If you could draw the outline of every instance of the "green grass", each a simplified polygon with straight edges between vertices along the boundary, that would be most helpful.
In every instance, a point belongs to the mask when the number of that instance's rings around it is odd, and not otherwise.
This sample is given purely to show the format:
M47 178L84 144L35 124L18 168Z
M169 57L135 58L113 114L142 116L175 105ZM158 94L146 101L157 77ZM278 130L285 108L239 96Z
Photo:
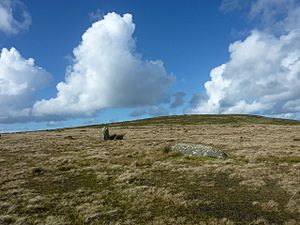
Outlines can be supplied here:
M28 188L43 196L50 196L52 200L39 207L24 211L23 213L32 215L36 218L43 218L47 215L56 213L60 215L66 214L73 224L86 224L77 211L73 209L74 205L80 204L82 197L93 193L104 192L103 201L102 214L98 218L90 219L96 224L107 224L113 221L118 221L129 218L137 224L145 224L150 223L156 217L163 216L168 218L179 217L183 217L191 224L211 218L227 218L233 221L237 224L246 224L256 219L260 216L266 219L271 223L282 224L288 219L292 218L297 219L298 215L285 211L283 207L287 202L289 198L288 194L271 181L266 181L267 185L257 190L242 187L238 184L243 179L229 178L229 174L218 172L211 172L203 176L180 171L179 172L168 169L151 169L151 162L135 165L138 167L146 168L142 176L137 176L126 183L116 183L115 180L119 173L111 170L112 178L101 182L97 181L94 171L84 169L87 165L83 163L79 164L83 168L75 173L68 170L48 171L46 170L42 173L32 173L23 187ZM143 196L143 189L138 189L138 187L154 188L158 190L163 189L169 190L171 195L184 193L187 205L183 206L168 201L159 195L155 195L151 198ZM197 157L185 157L180 154L176 154L168 153L166 158L160 160L165 161L176 161L180 159L183 163L189 166L201 166L202 161L212 159ZM279 210L274 212L265 210L258 206L253 205L253 201L265 202L271 199L279 204ZM55 205L58 197L67 200L70 198L74 202L70 206L62 208ZM133 196L125 195L121 193L130 188L136 188ZM136 205L136 197L140 195L140 205ZM61 176L59 180L53 179ZM110 171L107 167L104 171ZM78 193L78 189L83 191Z
M64 193L73 192L81 188L86 189L96 189L101 186L97 183L95 174L91 171L81 171L76 174L72 174L72 172L65 172L61 174L53 174L53 172L45 172L44 174L36 175L32 175L24 186L25 188L34 189L34 191L40 194L47 194ZM53 178L57 177L61 175L61 179L55 180Z

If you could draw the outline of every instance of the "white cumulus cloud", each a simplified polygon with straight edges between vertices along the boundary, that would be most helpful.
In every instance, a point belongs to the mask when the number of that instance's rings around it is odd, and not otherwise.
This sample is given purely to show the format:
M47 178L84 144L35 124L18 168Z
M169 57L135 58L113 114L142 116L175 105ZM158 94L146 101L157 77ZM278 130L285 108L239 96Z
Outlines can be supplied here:
M249 113L279 116L290 115L298 116L300 109L300 29L300 25L294 22L300 17L300 7L294 3L294 7L289 6L285 12L278 12L273 10L279 10L280 2L275 0L264 0L256 2L251 8L250 15L263 14L265 20L272 21L273 26L260 30L253 30L247 38L235 42L229 46L230 60L222 65L215 68L211 71L210 80L205 83L205 88L206 98L202 98L200 102L192 111L196 113ZM287 15L281 19L275 22L273 21L274 15ZM270 9L266 9L262 7L277 6ZM295 1L290 0L290 5Z
M135 29L135 25L130 14L119 15L115 13L108 13L103 19L96 22L83 34L81 44L73 50L74 59L67 71L65 81L57 84L57 96L47 100L44 99L35 103L33 110L34 116L53 116L57 115L64 116L87 116L91 115L99 110L110 107L133 107L147 105L152 105L164 101L166 96L165 92L169 86L173 78L167 74L162 62L157 60L153 61L143 60L141 56L135 52L135 41L132 35Z
M30 115L31 111L31 107L34 102L34 96L37 91L41 88L48 84L50 80L50 74L43 69L35 65L34 59L31 58L27 59L23 58L20 54L14 47L9 50L4 47L1 52L0 59L0 122L6 123L7 122L14 122L18 121L27 120Z
M207 98L201 101L200 103L193 111L197 113L256 113L269 114L294 113L299 112L300 90L300 32L292 31L287 34L278 37L257 31L253 31L251 35L242 41L238 41L230 45L229 50L231 59L225 64L212 70L211 75L211 80L205 83L205 87Z
M27 11L24 4L21 1L17 0L0 0L0 31L1 31L7 34L15 34L21 31L26 29L30 26L31 22L31 17L29 13Z

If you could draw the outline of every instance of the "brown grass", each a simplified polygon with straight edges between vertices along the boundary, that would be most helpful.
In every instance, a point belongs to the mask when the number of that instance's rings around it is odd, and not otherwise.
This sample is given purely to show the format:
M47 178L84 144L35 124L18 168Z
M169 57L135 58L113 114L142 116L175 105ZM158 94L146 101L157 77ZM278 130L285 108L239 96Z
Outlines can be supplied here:
M125 140L100 142L100 126L49 131L29 132L1 135L0 144L0 224L140 224L292 224L300 224L300 208L300 123L296 121L277 120L260 117L238 116L179 116L140 121L113 124L109 127L112 133L125 134ZM186 157L181 154L170 152L168 146L178 142L209 145L224 150L229 156L229 160L193 157Z

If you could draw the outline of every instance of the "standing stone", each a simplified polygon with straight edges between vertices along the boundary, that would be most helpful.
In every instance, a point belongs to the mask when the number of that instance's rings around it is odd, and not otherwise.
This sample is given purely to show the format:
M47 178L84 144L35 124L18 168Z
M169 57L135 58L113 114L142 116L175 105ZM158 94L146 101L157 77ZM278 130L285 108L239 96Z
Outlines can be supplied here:
M101 133L101 139L105 141L110 139L108 127L107 128L106 126L102 128Z

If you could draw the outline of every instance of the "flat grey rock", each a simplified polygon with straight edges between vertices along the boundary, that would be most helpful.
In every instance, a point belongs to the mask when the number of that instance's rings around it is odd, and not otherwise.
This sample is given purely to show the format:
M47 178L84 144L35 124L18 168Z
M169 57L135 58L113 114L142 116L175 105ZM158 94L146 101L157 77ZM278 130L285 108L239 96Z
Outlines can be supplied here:
M177 143L179 144L172 145L171 148L172 151L180 152L185 155L190 156L202 156L211 157L215 158L224 159L228 158L227 154L224 152L220 150L213 148L214 147L198 144L193 144Z

